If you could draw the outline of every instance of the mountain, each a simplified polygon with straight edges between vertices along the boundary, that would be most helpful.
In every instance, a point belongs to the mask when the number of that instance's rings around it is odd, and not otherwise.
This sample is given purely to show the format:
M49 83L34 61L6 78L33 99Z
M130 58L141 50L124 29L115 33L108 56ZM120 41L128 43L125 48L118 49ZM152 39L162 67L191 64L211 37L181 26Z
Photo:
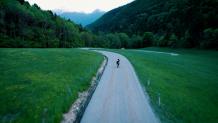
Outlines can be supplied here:
M82 24L80 25L85 26L89 24L90 24L95 21L102 16L105 12L98 10L93 11L92 13L86 14L88 13L78 12L64 12L60 13L60 10L57 14L66 19L69 19L73 21L77 24Z
M185 47L192 47L204 45L209 45L208 42L200 42L200 40L204 38L203 35L204 33L212 33L210 34L204 34L206 38L211 36L206 36L207 35L217 35L215 36L217 39L218 17L218 10L217 8L218 4L218 0L136 0L131 3L112 10L106 13L99 19L93 23L87 26L87 27L96 32L100 31L101 32L125 32L129 35L136 34L142 35L146 32L151 32L160 37L164 36L165 39L169 39L171 35L175 35L179 39L181 44ZM218 45L218 43L213 40L209 46ZM168 45L167 43L162 45Z

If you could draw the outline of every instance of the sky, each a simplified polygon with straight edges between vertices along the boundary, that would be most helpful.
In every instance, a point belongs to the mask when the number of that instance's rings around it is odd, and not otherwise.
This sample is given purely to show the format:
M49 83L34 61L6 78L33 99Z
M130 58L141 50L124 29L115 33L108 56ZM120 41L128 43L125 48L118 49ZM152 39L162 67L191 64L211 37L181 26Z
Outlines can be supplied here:
M32 4L36 3L41 9L46 10L60 10L70 12L82 12L89 13L93 12L93 11L98 9L106 12L113 9L131 2L135 0L27 0L25 1L29 1L30 4Z

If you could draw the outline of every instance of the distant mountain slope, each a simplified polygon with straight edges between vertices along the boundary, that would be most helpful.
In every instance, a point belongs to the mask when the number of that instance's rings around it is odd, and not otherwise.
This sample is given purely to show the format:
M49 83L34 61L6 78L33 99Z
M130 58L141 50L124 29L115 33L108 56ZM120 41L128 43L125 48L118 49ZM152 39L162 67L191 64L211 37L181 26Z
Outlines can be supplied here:
M138 34L142 35L146 31L152 32L155 34L168 36L169 35L174 34L180 38L186 38L190 37L191 42L187 42L192 46L198 45L201 43L196 41L202 38L202 34L206 29L213 28L218 28L218 10L217 8L218 4L218 0L136 0L131 3L115 9L110 11L105 14L99 19L93 23L87 26L89 28L94 31L113 32L125 32L129 34L129 35L134 34Z
M99 10L95 10L95 11L89 14L84 13L80 12L64 12L59 14L61 17L72 20L73 21L78 24L80 24L84 26L85 26L92 23L93 22L100 18L105 12Z
M106 13L99 19L93 23L87 26L89 28L95 31L113 32L120 31L126 31L129 26L133 27L134 26L130 24L136 24L137 17L140 16L147 16L146 10L149 10L150 6L152 8L151 6L155 5L156 1L155 3L156 0L137 0L131 3L120 7L112 10ZM105 28L106 27L108 28Z

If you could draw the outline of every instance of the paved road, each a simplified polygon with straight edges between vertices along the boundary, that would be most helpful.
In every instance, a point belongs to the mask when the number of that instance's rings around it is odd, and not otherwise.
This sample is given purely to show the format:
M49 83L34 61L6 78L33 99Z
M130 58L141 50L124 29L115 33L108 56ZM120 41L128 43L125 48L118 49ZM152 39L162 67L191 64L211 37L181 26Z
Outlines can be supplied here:
M108 64L101 79L85 112L81 121L81 123L159 123L159 121L154 114L148 102L148 98L144 93L132 66L128 60L125 57L118 54L104 51L99 51L108 57ZM120 61L120 68L116 69L116 61L119 57Z

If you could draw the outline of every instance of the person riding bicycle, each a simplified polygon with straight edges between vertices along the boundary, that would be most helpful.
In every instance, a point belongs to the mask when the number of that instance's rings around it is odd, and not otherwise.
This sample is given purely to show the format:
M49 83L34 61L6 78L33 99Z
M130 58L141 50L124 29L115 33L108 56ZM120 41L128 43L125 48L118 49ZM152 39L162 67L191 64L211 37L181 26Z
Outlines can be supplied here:
M116 65L117 63L117 68L118 68L120 63L120 59L117 59Z

